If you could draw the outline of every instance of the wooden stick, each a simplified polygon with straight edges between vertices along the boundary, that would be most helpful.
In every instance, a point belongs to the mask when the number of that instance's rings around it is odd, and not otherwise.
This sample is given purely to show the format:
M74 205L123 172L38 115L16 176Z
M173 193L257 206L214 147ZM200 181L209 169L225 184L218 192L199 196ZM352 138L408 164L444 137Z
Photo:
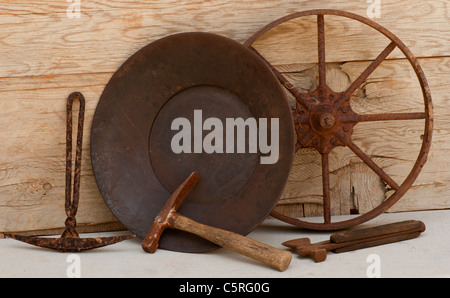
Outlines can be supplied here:
M209 226L196 222L188 218L178 214L175 218L174 224L174 228L195 234L218 245L266 264L280 271L286 270L290 263L292 256L290 252L270 246L239 234Z
M338 253L347 252L370 247L386 244L402 241L412 239L418 237L420 234L420 232L415 232L411 233L403 234L400 235L389 237L379 239L371 241L363 241L359 243L352 245L344 246L344 247L333 250L333 252Z
M422 232L425 230L425 226L422 221L410 220L405 221L383 225L369 228L361 229L350 230L337 233L331 235L330 240L335 243L341 243L363 239L365 239L383 235L391 234L401 232L409 232L418 231Z

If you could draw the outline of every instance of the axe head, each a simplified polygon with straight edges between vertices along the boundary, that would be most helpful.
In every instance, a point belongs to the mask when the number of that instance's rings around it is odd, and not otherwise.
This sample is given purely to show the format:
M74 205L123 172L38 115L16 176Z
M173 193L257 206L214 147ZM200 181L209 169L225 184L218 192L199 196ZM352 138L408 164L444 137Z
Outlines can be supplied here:
M156 217L144 240L142 244L144 251L151 253L155 252L159 244L159 240L161 235L165 229L173 227L174 222L176 214L178 208L189 193L198 182L199 180L199 175L197 172L193 172L175 191L170 197Z

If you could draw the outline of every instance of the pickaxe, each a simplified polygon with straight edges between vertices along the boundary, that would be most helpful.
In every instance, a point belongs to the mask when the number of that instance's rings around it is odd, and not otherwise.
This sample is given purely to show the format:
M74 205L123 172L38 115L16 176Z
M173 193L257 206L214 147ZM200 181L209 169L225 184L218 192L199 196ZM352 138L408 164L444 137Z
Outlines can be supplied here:
M269 246L239 234L210 226L199 223L177 213L178 208L182 202L199 180L199 176L197 172L193 172L176 190L165 204L162 209L156 217L142 244L143 249L147 252L154 253L158 247L160 237L166 228L173 228L195 234L218 245L266 264L280 271L286 270L290 263L293 254L288 251Z
M61 252L79 252L106 246L136 237L133 235L125 235L105 237L85 238L80 238L76 229L76 214L78 209L81 168L81 160L85 103L85 97L79 92L74 92L67 97L66 110L67 121L66 132L66 161L65 210L67 217L65 223L66 228L59 238L27 236L5 233L4 236L33 245L51 249ZM72 108L75 99L78 99L80 104L78 120L74 177L73 190L72 187Z

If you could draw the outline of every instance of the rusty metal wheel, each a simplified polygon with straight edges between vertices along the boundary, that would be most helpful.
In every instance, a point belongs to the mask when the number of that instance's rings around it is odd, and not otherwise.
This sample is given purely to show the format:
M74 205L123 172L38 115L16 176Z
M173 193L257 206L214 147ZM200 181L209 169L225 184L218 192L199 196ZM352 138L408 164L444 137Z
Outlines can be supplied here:
M368 19L355 14L336 10L321 9L295 13L279 19L265 26L248 39L244 44L261 58L273 71L283 86L295 97L296 107L293 112L293 117L297 136L296 151L302 148L314 148L320 153L322 167L323 207L324 223L310 222L287 216L272 210L271 215L276 218L299 227L316 230L337 230L360 224L374 218L384 212L396 203L414 183L426 161L431 143L433 122L431 94L424 74L416 58L400 39L383 27ZM302 93L296 88L259 53L253 47L253 43L266 32L283 23L296 18L317 15L319 86L311 93ZM326 85L325 36L325 15L338 16L355 20L373 28L385 36L391 41L378 56L344 92L335 92ZM358 114L351 108L350 99L352 94L387 57L395 48L399 48L408 60L415 72L419 81L423 95L424 111L409 113ZM387 198L379 205L368 212L353 218L337 222L333 222L331 218L330 205L331 198L330 187L329 153L338 146L346 146L383 180L389 189L393 189L393 194ZM378 121L412 120L419 119L424 120L424 126L423 139L420 151L413 167L403 183L399 184L393 179L364 152L352 140L354 126L361 122Z

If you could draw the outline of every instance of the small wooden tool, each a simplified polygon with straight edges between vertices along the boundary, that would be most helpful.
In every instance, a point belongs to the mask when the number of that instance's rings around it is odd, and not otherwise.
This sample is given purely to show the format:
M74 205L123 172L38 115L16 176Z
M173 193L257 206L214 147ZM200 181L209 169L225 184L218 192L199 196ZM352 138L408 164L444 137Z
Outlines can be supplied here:
M193 172L177 189L171 196L155 219L142 244L143 249L147 252L154 253L158 247L160 237L166 228L173 228L195 234L218 245L266 264L280 271L286 270L290 263L292 256L291 252L270 246L236 233L217 228L199 223L181 215L176 211L184 199L199 180L199 176L197 172Z
M351 230L337 233L330 236L330 240L319 242L312 245L309 238L301 238L284 242L281 244L292 249L301 256L309 256L313 258L315 262L321 262L325 260L328 251L332 251L336 253L346 252L395 242L411 239L418 237L421 232L425 231L425 227L424 222L412 220L388 224L380 226L363 229Z

